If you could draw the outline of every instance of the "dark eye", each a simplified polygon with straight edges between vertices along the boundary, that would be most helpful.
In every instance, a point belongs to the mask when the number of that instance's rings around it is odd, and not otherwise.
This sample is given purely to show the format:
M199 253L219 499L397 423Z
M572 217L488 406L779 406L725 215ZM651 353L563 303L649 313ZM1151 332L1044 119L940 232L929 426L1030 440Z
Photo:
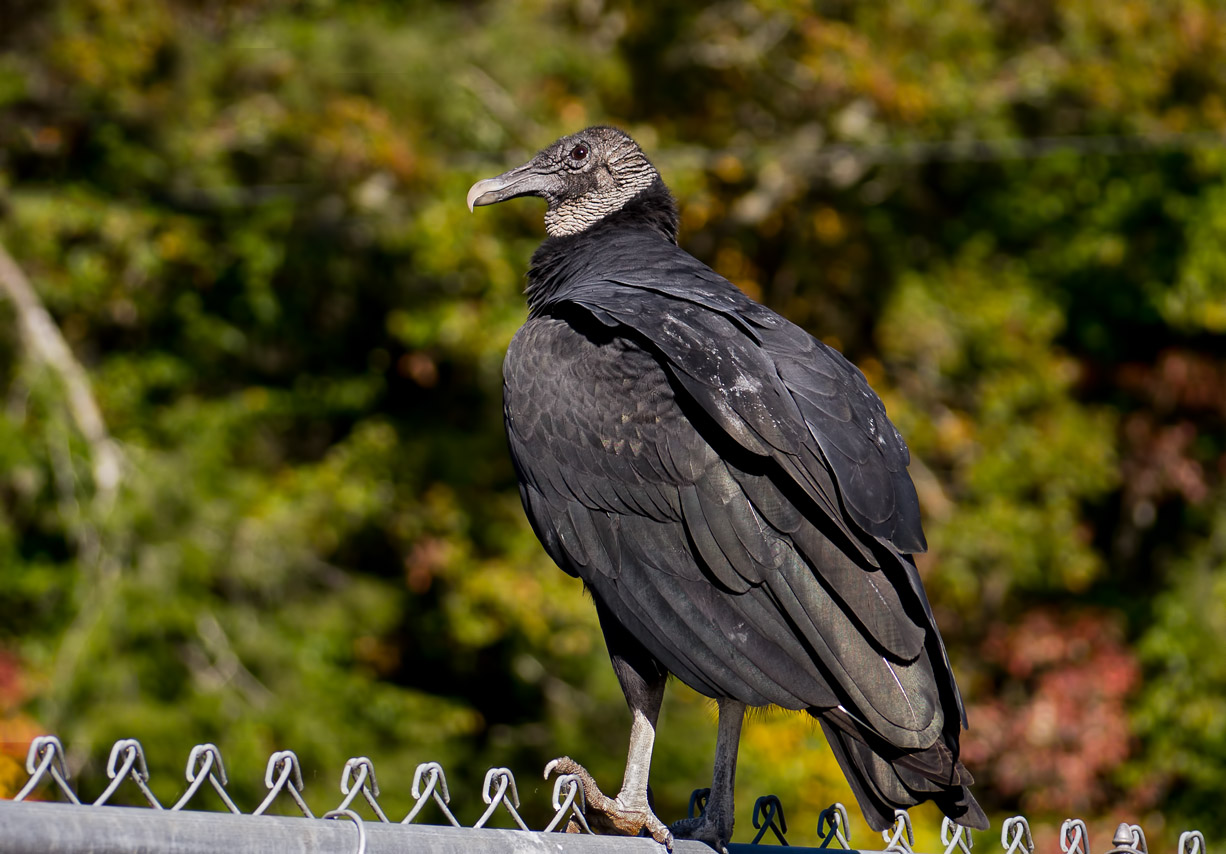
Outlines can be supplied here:
M589 151L588 147L584 144L580 143L573 148L569 155L570 159L579 162L585 160L588 155Z

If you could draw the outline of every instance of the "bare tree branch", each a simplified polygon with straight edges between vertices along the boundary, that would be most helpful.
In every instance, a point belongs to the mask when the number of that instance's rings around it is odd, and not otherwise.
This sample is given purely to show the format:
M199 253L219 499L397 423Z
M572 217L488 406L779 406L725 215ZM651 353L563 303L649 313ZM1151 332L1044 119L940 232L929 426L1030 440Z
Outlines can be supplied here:
M0 292L11 300L17 312L20 332L28 354L39 362L51 368L63 382L69 410L77 428L90 446L92 468L97 498L105 502L112 497L119 484L121 475L121 459L118 447L109 434L94 396L85 370L75 357L63 336L21 269L0 244Z

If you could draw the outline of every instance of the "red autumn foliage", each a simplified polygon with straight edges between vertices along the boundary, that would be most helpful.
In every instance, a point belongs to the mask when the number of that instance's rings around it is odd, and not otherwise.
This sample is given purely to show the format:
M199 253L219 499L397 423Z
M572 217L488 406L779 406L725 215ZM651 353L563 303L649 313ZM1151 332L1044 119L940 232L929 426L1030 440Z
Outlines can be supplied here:
M24 698L22 674L19 659L10 652L0 649L0 715L6 714L16 708Z
M1204 431L1218 432L1226 418L1226 366L1216 360L1177 348L1164 351L1152 365L1131 364L1121 367L1117 374L1117 385L1144 404L1123 421L1121 472L1124 477L1124 504L1137 526L1146 528L1154 519L1156 506L1173 497L1195 505L1205 500L1226 471L1226 455L1218 455L1211 445L1199 442Z
M1024 614L1019 621L994 627L983 646L983 661L996 671L997 691L969 709L971 728L963 741L963 758L982 786L1031 815L1056 811L1068 815L1087 814L1110 807L1115 799L1111 778L1113 770L1128 758L1131 747L1126 704L1140 677L1138 661L1125 644L1119 620L1110 614L1089 610L1065 613L1042 607Z
M0 648L0 798L11 798L25 782L24 764L29 744L38 733L38 726L31 718L20 713L19 708L26 696L21 661L17 656Z

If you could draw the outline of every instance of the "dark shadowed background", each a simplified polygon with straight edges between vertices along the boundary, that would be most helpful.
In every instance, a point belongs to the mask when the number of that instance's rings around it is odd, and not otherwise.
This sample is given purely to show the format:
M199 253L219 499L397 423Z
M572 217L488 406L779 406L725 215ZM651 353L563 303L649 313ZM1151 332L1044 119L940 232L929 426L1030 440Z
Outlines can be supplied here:
M616 790L629 722L588 600L542 553L523 517L501 427L500 358L526 310L520 293L528 257L543 233L539 203L467 213L467 186L519 163L557 136L596 122L621 125L640 141L680 200L684 247L860 364L909 442L931 549L919 562L970 708L964 756L992 822L1025 810L1049 847L1062 817L1083 816L1100 842L1120 820L1142 823L1154 847L1219 818L1226 781L1226 54L1226 12L1215 2L994 0L606 5L596 0L466 3L239 0L10 0L0 5L0 243L15 264L0 259L0 795L16 792L32 735L59 734L87 795L103 788L105 749L121 736L143 741L158 795L174 797L191 744L216 741L243 807L259 802L265 757L288 746L301 756L311 801L330 805L346 757L373 757L389 812L405 809L414 765L442 761L464 822L476 819L484 769L510 765L535 816L548 800L538 769L569 752ZM796 841L812 843L818 809L852 795L808 718L763 712L746 726L739 786L741 839L755 795L779 793ZM715 718L706 701L677 684L669 692L653 772L660 815L679 818L691 789L708 784ZM935 847L936 811L919 810L920 845ZM873 845L857 814L853 841Z

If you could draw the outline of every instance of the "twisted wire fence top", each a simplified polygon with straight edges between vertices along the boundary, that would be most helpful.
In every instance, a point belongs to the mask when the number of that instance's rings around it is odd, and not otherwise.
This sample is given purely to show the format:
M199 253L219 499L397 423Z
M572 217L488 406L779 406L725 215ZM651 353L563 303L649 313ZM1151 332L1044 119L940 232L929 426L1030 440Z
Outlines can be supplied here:
M228 781L219 749L213 744L207 743L194 746L187 762L186 775L189 786L183 795L171 809L178 811L189 803L203 783L207 779L230 812L236 814L242 814L225 789Z
M226 790L229 781L220 749L213 743L199 744L191 749L185 769L186 790L171 807L164 806L149 786L148 765L142 745L135 739L121 739L112 746L106 768L109 783L92 806L108 805L122 784L131 781L154 810L184 811L207 781L211 785L229 813L244 814ZM32 741L27 755L26 770L29 778L12 800L24 801L41 787L51 785L55 795L79 806L81 800L71 785L64 747L56 736L39 736ZM260 804L250 811L249 815L264 815L279 798L288 798L303 817L316 818L303 795L305 789L300 761L294 751L284 750L273 753L267 761L264 782L268 792ZM342 797L338 805L323 817L351 819L355 814L351 807L360 794L380 823L395 824L379 801L380 789L373 761L368 756L351 757L343 767L339 787ZM418 764L410 789L414 803L399 824L413 824L432 800L447 823L456 828L463 827L450 807L451 795L443 767L435 761ZM484 828L500 806L520 830L530 829L519 813L520 799L515 777L509 768L490 768L485 777L481 799L488 806L472 827ZM572 821L581 832L591 833L583 813L585 802L582 781L573 775L560 775L554 780L553 797L554 816L545 829L552 830Z
M353 808L360 794L380 825L415 824L431 802L448 826L464 828L450 806L452 797L443 767L435 761L418 764L409 789L414 803L397 823L380 802L381 791L372 759L363 755L347 760L340 775L338 804L320 818L349 821L355 825L354 850L364 852L367 846L366 824ZM113 743L105 769L109 782L90 806L107 806L124 783L131 783L153 810L169 813L184 811L207 782L230 815L244 814L226 789L230 783L220 749L210 742L192 747L184 769L185 791L170 807L164 806L149 786L150 775L144 749L138 740L129 738ZM44 787L69 805L84 805L73 787L63 745L55 735L44 735L31 740L26 761L27 780L12 800L22 802ZM302 817L317 818L305 800L302 767L294 751L280 750L267 759L264 782L268 794L248 815L263 816L278 799L289 799ZM470 828L483 829L500 809L520 831L531 830L520 814L521 800L513 773L506 767L488 769L479 795L486 808ZM556 775L551 794L552 816L542 831L564 830L592 834L585 815L586 799L582 780L574 774ZM751 820L757 832L750 846L767 840L786 847L788 828L780 798L770 794L756 800ZM820 812L816 827L821 849L852 850L848 811L838 802ZM1034 854L1035 846L1028 821L1023 815L1006 818L1001 826L1000 845L1001 854ZM898 809L892 827L882 833L886 853L914 854L915 837L909 813ZM1086 822L1073 818L1063 821L1058 837L1062 854L1092 854ZM1118 826L1107 854L1150 854L1144 832L1139 825L1125 823ZM971 831L945 818L940 831L942 854L971 854L975 843ZM1181 833L1175 854L1208 854L1205 836L1197 829ZM690 817L703 813L710 790L698 789L690 797Z
M1207 854L1207 850L1204 835L1198 830L1193 830L1189 831L1184 831L1179 838L1178 846L1177 850L1178 854Z
M1068 819L1063 822L1060 832L1060 844L1063 854L1090 854L1088 844L1088 832L1085 822L1080 819Z
M1026 819L1021 816L1015 816L1005 820L1002 825L1001 836L1001 845L1005 850L1006 854L1033 854L1035 847L1030 827Z
M959 851L963 854L970 854L973 843L971 829L953 823L946 817L942 824L940 835L941 842L945 845L944 854L955 854Z
M483 799L488 806L484 813L472 827L478 828L483 827L499 806L503 805L520 829L525 830L529 829L517 811L520 805L520 801L514 778L510 770L502 767L487 770L483 786Z
M848 812L842 803L836 803L825 809L818 815L817 835L822 841L819 848L828 848L832 843L836 843L843 849L851 849Z
M782 845L787 845L785 835L788 830L781 803L776 795L767 795L757 800L754 806L752 819L753 827L759 831L750 844L758 844L769 830L773 832L775 836Z
M886 843L885 850L902 854L911 854L914 843L914 833L909 813L903 810L895 810L895 817L893 826L889 829L882 831L882 837Z

